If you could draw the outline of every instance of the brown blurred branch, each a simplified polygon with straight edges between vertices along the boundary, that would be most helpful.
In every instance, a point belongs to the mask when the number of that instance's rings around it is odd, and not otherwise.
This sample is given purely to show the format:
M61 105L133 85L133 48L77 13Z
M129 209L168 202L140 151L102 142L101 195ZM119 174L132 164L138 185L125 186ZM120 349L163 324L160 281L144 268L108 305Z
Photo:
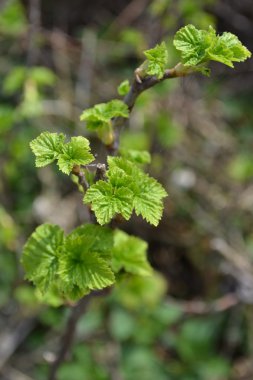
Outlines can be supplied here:
M40 0L30 0L29 5L29 21L28 42L27 63L28 66L32 66L35 65L38 59L39 51L37 43L37 38L39 34L40 30L41 20L41 5Z
M206 302L201 300L177 300L171 297L167 299L169 304L177 306L185 314L190 314L201 315L206 314L223 312L239 304L240 300L236 293L229 293L215 300L210 302Z
M83 314L85 310L90 299L90 294L80 299L78 303L72 308L71 313L67 322L65 332L61 339L60 345L60 349L57 357L51 368L49 375L48 380L54 380L58 377L56 377L58 369L63 361L69 352L72 345L78 321Z

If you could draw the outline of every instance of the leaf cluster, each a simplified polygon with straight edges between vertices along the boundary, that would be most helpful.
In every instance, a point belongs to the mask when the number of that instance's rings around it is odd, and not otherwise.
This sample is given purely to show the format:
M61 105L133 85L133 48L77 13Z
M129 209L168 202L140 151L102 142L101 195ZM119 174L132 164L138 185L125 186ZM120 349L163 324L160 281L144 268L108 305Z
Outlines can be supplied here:
M118 117L129 118L129 111L127 106L122 100L115 99L105 103L96 104L94 107L84 110L80 117L80 121L86 121L86 125L87 129L93 130L97 130L110 125L113 118Z
M162 44L157 44L154 48L147 50L144 53L147 59L146 64L147 65L147 69L145 70L148 75L155 75L159 80L163 77L166 66L168 62L168 53L167 48L165 42L160 43Z
M192 25L187 25L179 30L175 35L173 43L176 48L181 54L182 63L187 67L197 67L204 73L209 73L206 70L206 64L211 60L220 62L232 68L234 67L233 62L240 62L245 60L251 56L250 52L240 41L237 36L231 33L225 32L221 35L216 34L216 31L210 26L208 30L201 30Z
M91 207L95 214L99 224L103 225L111 221L112 218L120 213L126 220L129 220L133 211L138 215L140 215L150 223L156 226L161 218L163 209L163 205L162 200L167 194L161 184L147 174L133 162L121 157L108 157L108 168L106 181L101 180L92 185L85 194L84 203L91 203Z
M76 300L87 294L92 290L98 290L112 285L115 281L115 273L122 271L145 276L150 274L152 270L148 263L146 254L147 246L145 242L138 238L130 236L123 232L119 231L113 231L108 228L90 224L83 225L72 231L69 235L65 236L63 231L59 226L50 224L43 224L36 229L30 237L25 245L23 250L22 261L26 274L26 278L33 282L42 295L57 291L60 296L64 299L71 300Z
M62 133L58 134L58 133L43 132L35 139L31 141L30 146L33 152L36 157L36 167L43 167L57 160L58 167L62 172L69 175L72 169L76 165L86 165L94 160L94 156L90 152L90 148L89 141L85 138L81 136L76 137L72 137L68 143L65 143L66 136Z

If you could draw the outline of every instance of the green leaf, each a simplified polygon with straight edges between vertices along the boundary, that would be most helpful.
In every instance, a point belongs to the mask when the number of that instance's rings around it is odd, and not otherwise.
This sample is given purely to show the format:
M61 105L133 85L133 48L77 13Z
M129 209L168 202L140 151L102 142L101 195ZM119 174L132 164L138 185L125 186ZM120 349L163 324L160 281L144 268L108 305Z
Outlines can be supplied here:
M65 145L63 149L63 153L59 155L58 160L58 164L59 168L62 172L69 175L74 165L84 165L88 164L94 160L94 156L90 152L90 148L89 141L83 137L79 136L77 137L72 137L70 142Z
M130 236L124 232L117 229L114 234L114 244L112 260L112 267L115 272L119 272L123 268L127 272L143 276L149 275L152 273L152 269L149 264L147 260L147 243L144 241L134 236Z
M24 247L22 258L21 260L26 273L26 278L33 282L43 294L53 282L57 273L58 267L58 262L62 247L64 243L64 232L58 225L44 224L37 228L30 237Z
M24 8L21 2L17 0L13 0L1 3L0 20L0 30L2 35L18 36L22 35L27 29L27 19Z
M161 218L163 207L162 198L166 196L167 194L163 187L157 181L146 174L137 166L132 162L121 157L108 157L108 161L109 169L106 174L108 179L107 181L99 181L89 188L84 198L84 203L90 203L98 221L102 225L107 223L117 214L121 214L127 220L129 219L134 207L137 215L140 215L150 223L156 226Z
M234 68L233 62L243 61L252 56L248 49L244 46L242 44L236 36L230 33L225 32L220 36L216 34L215 30L211 27L207 30L200 30L191 25L187 25L179 30L176 34L173 42L176 49L180 51L183 64L186 66L195 66L207 63L210 60L217 61ZM200 70L205 74L207 73L205 67L200 67Z
M145 51L144 53L147 59L147 66L146 73L150 75L154 75L158 77L158 79L162 78L168 62L168 53L165 42L161 42L163 43L157 45L153 48Z
M80 118L81 121L86 121L86 125L88 129L94 130L105 127L105 126L110 124L112 118L118 117L129 118L129 111L127 105L123 101L115 99L107 103L98 104L91 108L84 110Z
M121 171L122 174L129 176L130 177L125 178L124 182L125 182L126 186L129 180L131 181L131 182L137 178L141 173L143 173L140 168L135 165L134 164L134 163L122 157L113 157L109 156L107 159L109 168L108 176L110 177L110 172L112 172L117 169L117 170Z
M140 151L141 150L126 149L122 149L121 147L120 151L121 155L125 158L135 163L140 164L147 164L151 162L151 157L149 152L144 150Z
M60 154L63 150L63 146L65 138L65 134L61 134L46 132L42 132L35 140L31 141L30 146L32 150L36 157L36 167L43 167L51 163L56 159L57 159Z
M39 67L34 67L31 69L30 69L28 73L30 79L31 78L37 85L42 86L51 86L55 83L56 79L56 77L54 73L49 69L45 67L41 67L37 66Z
M90 224L85 224L73 230L69 236L72 237L81 237L85 236L94 239L90 248L92 252L100 253L98 254L104 259L110 259L112 255L113 241L113 234L111 228L103 227L98 225Z
M238 62L243 61L252 56L248 49L244 46L242 44L236 36L231 33L224 32L221 36L217 36L216 43L208 49L208 55L211 59L225 64L233 68L234 67L232 62Z
M86 235L80 236L73 235L66 238L66 242L64 246L64 251L60 258L59 275L64 285L64 283L71 288L76 285L80 289L85 291L88 289L100 289L112 285L115 281L113 273L104 259L102 259L98 253L92 251L94 242L94 236L87 237Z
M143 174L143 175L139 177L137 185L135 186L134 199L134 205L136 214L141 216L145 219L151 224L157 226L162 216L163 208L163 204L162 199L167 196L167 193L160 183L159 183L153 178L147 175Z
M130 84L129 80L125 80L118 86L117 90L119 95L124 96L129 92L130 88Z
M150 223L156 226L161 218L163 209L163 204L162 199L167 196L167 193L160 183L159 183L153 178L146 174L139 168L131 162L123 158L113 157L109 157L108 160L109 167L109 171L108 175L111 181L110 175L110 171L117 169L124 173L123 181L124 185L128 187L133 193L133 204L137 215L140 215Z
M91 207L95 214L99 224L103 225L107 223L117 214L122 214L127 221L131 216L133 205L133 195L132 191L128 189L121 186L114 186L110 183L100 180L90 187L87 191L84 198L84 203L91 203Z
M6 95L11 95L15 93L21 89L22 88L26 78L27 73L26 68L22 66L17 66L19 67L16 67L12 70L10 72L6 77L3 82L3 90Z
M181 51L182 57L182 62L187 66L194 66L204 61L206 57L206 50L210 45L215 38L215 32L213 36L213 28L208 36L208 32L201 30L199 30L192 25L187 25L179 30L175 35L173 43L177 50Z

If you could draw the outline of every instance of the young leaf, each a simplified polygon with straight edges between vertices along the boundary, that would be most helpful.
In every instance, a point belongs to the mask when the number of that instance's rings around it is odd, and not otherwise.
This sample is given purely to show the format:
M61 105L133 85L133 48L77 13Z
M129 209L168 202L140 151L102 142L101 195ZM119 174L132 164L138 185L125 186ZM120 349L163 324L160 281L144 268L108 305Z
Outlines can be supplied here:
M85 235L79 236L73 236L73 235L66 238L66 242L64 246L64 251L60 258L59 273L60 278L63 284L66 283L67 286L71 288L76 285L79 289L85 291L88 289L100 289L112 285L115 281L113 273L104 259L102 259L98 253L91 250L94 243L94 236L89 237Z
M167 193L160 183L159 183L154 179L143 173L143 175L139 176L138 180L135 185L134 198L134 206L136 214L141 216L145 219L151 224L157 226L162 216L163 208L163 204L162 199L167 196Z
M51 163L56 159L57 159L62 152L65 138L65 135L61 133L61 134L47 132L43 132L35 139L30 142L30 146L33 152L36 157L36 162L35 160L36 167L43 167Z
M88 237L92 239L91 251L98 253L101 258L105 259L110 259L112 254L113 242L113 234L111 229L106 227L102 227L98 225L90 224L84 224L77 228L72 231L69 237Z
M242 44L236 36L231 33L224 32L221 36L217 36L215 43L209 48L207 52L210 59L220 62L229 66L233 68L234 66L232 62L238 62L243 61L252 56L248 49L244 46Z
M129 80L124 80L118 87L117 89L118 93L120 96L124 96L129 92L130 88L130 84Z
M64 145L63 149L63 153L60 154L58 158L58 164L59 168L62 172L69 175L74 165L84 165L88 164L94 160L94 156L90 152L90 148L89 141L83 137L79 136L77 137L72 137L70 142Z
M121 269L125 269L125 271L131 273L143 276L149 275L152 273L152 269L147 260L147 243L139 238L132 236L130 236L124 232L117 229L114 234L114 245L112 257L112 267L115 272L119 272Z
M251 54L246 47L242 45L242 44L236 36L230 33L225 32L220 36L216 34L215 30L211 27L207 30L199 30L192 25L187 25L179 30L176 34L173 41L174 45L181 53L182 61L185 66L195 66L207 63L210 60L217 61L234 68L233 63L234 62L244 61L252 55ZM203 71L203 66L199 68Z
M137 215L140 215L150 223L157 226L160 219L162 215L163 207L162 199L167 196L167 194L163 187L153 178L144 173L143 171L131 162L123 158L113 157L108 157L109 170L108 175L109 179L112 181L110 172L116 169L116 168L126 175L123 178L123 184L129 189L133 192L133 205L135 209Z
M192 25L187 25L179 30L175 35L173 43L177 50L181 51L182 57L182 62L187 66L194 66L202 62L206 57L206 50L216 38L214 33L214 36L211 32L208 39L208 33L205 31L199 30Z
M118 117L129 118L129 111L127 105L123 101L115 99L107 103L98 104L91 108L84 110L80 118L81 121L86 121L86 125L88 129L95 130L103 127L110 124L112 118Z
M147 164L151 162L151 156L149 152L144 150L123 149L122 149L120 149L121 156L135 163L140 164Z
M58 225L44 224L36 229L30 237L24 247L21 261L24 267L26 274L26 278L33 282L39 289L43 294L53 282L57 273L58 267L58 263L60 252L64 243L64 232Z
M123 187L122 185L118 187L114 186L110 183L100 180L90 187L87 191L84 198L84 203L91 203L92 210L93 210L99 223L99 224L103 225L107 223L117 214L122 214L127 221L131 216L133 205L133 195L131 190Z
M154 75L158 77L158 79L162 78L164 74L168 60L168 53L165 42L161 42L163 43L157 45L153 48L145 51L144 53L147 59L147 66L146 73L150 75Z

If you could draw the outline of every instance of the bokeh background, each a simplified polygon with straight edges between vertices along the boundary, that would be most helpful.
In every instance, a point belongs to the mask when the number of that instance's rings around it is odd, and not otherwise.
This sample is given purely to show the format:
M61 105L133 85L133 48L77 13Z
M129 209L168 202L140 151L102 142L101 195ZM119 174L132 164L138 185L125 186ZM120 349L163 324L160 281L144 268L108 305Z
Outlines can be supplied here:
M163 219L157 228L150 227L139 218L133 218L121 228L146 240L149 244L149 259L156 271L153 277L142 279L133 278L106 297L94 297L78 325L76 339L71 353L59 371L59 380L253 380L253 374L253 87L253 61L249 60L233 69L213 63L211 79L199 75L166 81L141 95L131 117L129 129L123 131L121 142L123 147L150 150L153 159L147 170L162 182L168 192ZM84 108L117 97L117 86L125 79L131 79L135 68L143 61L143 51L164 39L168 45L170 66L174 66L178 59L172 44L173 35L178 28L190 22L201 29L213 24L219 32L228 31L235 33L248 48L253 52L253 0L95 0L91 1L79 0L1 0L0 5L0 300L0 380L47 380L48 369L59 347L59 340L69 314L69 307L57 307L57 300L49 299L50 306L40 300L31 285L24 281L20 260L23 244L37 225L46 222L57 223L68 231L87 220L88 215L74 183L52 166L37 171L28 143L44 130L84 135L91 139L93 150L102 161L105 155L98 140L87 132L78 117Z

